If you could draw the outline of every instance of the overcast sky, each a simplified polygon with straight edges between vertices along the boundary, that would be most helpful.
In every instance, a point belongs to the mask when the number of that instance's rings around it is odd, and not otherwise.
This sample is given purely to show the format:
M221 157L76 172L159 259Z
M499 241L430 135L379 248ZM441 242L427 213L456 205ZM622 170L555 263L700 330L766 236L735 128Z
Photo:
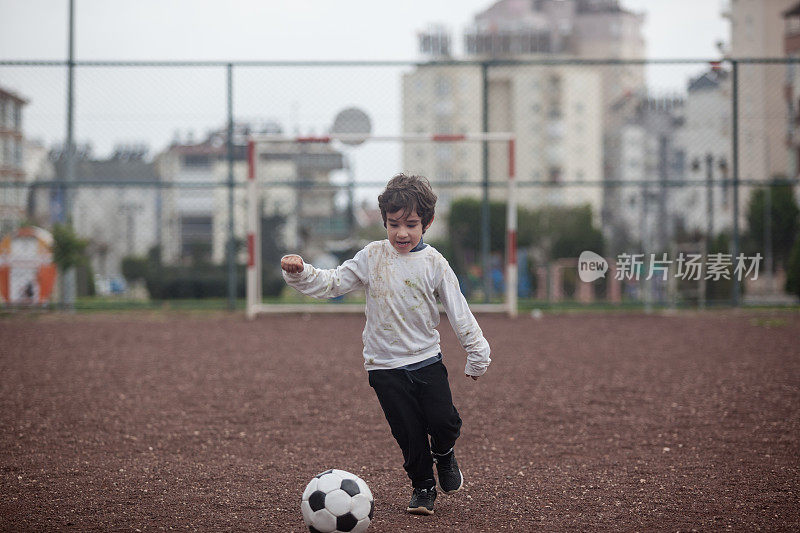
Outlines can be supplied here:
M76 22L76 56L80 59L247 60L270 59L416 59L415 32L430 22L444 23L458 37L476 13L491 5L491 0L406 0L402 1L358 0L138 0L75 0ZM720 16L721 0L622 0L623 7L648 14L644 30L651 58L707 58L718 56L715 41L727 39L727 23ZM62 59L66 57L68 1L64 0L0 0L0 56L9 59Z
M430 23L442 23L452 31L456 56L462 55L461 34L477 13L491 6L492 0L413 0L393 1L365 0L75 0L76 32L75 52L77 60L419 60L415 33ZM209 129L225 125L225 74L223 69L82 69L76 75L76 135L79 142L92 142L96 154L106 153L117 143L145 142L158 152L178 133L199 139ZM389 134L400 132L400 76L408 67L364 70L238 69L235 75L235 114L238 120L262 121L275 119L287 129L307 133L324 133L338 110L353 104L364 108L373 119L374 132ZM646 14L644 31L649 58L714 59L720 55L714 43L728 40L728 22L720 16L721 0L622 0L623 7ZM64 60L67 56L68 0L0 0L0 60ZM26 135L50 144L64 137L64 69L0 68L0 85L18 92L29 100L24 116ZM649 88L655 93L682 92L688 77L705 69L705 64L648 68ZM364 146L357 174L362 176L366 167L381 176L400 163Z

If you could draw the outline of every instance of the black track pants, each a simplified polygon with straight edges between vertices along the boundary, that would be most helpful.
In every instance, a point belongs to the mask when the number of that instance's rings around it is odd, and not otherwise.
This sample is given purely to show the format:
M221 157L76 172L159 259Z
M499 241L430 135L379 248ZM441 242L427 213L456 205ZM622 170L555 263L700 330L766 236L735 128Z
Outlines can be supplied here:
M446 369L442 361L411 371L403 369L373 370L368 372L370 385L375 391L391 430L403 453L404 467L414 487L428 488L434 485L433 466L431 452L444 453L450 450L459 436L462 421L453 403Z

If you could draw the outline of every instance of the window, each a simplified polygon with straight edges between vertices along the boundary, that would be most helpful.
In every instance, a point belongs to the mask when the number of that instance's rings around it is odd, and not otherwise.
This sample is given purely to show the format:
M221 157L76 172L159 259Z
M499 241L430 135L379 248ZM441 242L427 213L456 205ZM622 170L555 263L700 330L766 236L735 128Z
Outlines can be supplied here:
M15 130L20 131L21 129L21 113L22 107L19 103L13 106L14 114L13 113L14 122L13 122Z
M200 155L190 154L184 156L184 166L190 168L207 168L211 166L211 157L207 155Z
M21 168L23 164L22 142L18 141L15 141L14 162L16 166Z
M449 95L451 91L451 87L450 80L444 77L439 77L436 81L436 96L444 96Z
M10 166L12 162L12 140L8 138L3 139L2 161L5 166Z
M440 119L435 121L434 126L434 132L441 134L452 134L453 132L452 128L452 124L449 120L445 119Z
M682 179L685 177L686 157L686 153L682 150L675 150L673 158L673 171L677 177Z
M454 179L454 174L452 170L448 168L439 168L437 174L439 180L446 182L452 182Z

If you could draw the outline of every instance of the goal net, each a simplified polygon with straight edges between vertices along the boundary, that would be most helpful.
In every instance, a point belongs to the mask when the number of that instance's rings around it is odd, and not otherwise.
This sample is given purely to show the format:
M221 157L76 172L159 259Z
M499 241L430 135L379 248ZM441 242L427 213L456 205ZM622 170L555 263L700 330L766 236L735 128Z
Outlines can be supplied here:
M392 135L333 134L325 136L294 137L279 135L251 135L248 141L248 171L246 193L246 241L247 245L246 312L249 319L263 313L364 313L364 303L276 303L263 301L262 225L270 199L282 194L292 196L296 204L299 191L312 196L308 201L313 203L313 191L330 191L337 188L326 179L318 180L309 175L302 176L292 171L288 162L299 158L314 159L323 167L325 158L335 156L336 152L327 148L344 144L356 151L361 143L401 143L405 147L423 145L482 144L507 147L507 185L505 189L506 221L503 300L499 303L471 303L470 308L476 312L505 313L512 317L517 315L517 199L515 181L515 141L512 133L493 132L454 135L434 134ZM474 180L469 183L450 183L449 186L464 185L476 192L482 183ZM439 188L434 174L427 174L438 194ZM483 150L484 158L489 150ZM329 268L335 265L324 265Z

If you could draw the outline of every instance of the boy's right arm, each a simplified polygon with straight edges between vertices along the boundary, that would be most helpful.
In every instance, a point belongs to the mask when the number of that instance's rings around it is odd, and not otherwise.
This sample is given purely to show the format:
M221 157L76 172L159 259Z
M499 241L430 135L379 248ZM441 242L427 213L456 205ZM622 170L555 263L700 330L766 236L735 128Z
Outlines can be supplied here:
M281 269L287 272L295 274L301 272L304 268L304 263L302 259L299 255L287 255L281 258Z
M301 257L297 255L287 255L281 259L284 281L303 294L317 298L333 298L350 292L362 286L367 284L368 275L367 254L362 250L353 258L345 262L337 268L328 270L318 269L307 263L304 263Z

